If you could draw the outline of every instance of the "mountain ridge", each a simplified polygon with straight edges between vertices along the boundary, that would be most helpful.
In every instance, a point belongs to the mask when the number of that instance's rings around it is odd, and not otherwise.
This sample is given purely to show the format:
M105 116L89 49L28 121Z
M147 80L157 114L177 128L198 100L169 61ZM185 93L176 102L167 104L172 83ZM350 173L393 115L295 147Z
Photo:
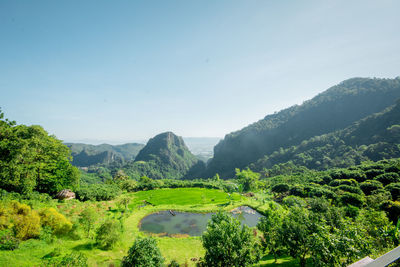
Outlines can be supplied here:
M374 113L379 112L391 105L400 97L400 77L393 79L350 78L328 89L300 105L295 105L270 115L239 130L226 135L214 148L214 157L210 160L205 173L205 177L212 177L216 172L225 178L233 177L235 168L243 168L250 164L280 148L287 148L312 137L328 133L348 127L354 122Z

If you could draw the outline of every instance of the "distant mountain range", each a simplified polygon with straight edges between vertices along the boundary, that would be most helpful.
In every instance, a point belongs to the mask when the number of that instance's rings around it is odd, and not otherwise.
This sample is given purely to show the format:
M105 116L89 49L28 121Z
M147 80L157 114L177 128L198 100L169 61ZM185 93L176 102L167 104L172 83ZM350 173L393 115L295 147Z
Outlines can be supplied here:
M71 154L73 158L72 164L76 166L83 167L87 167L92 165L101 164L108 164L117 161L122 162L126 161L133 160L139 152L144 146L144 144L132 143L117 145L102 144L100 145L93 145L78 143L65 143L71 150Z
M70 148L73 159L72 164L79 167L87 167L98 164L109 164L116 161L123 162L134 160L136 156L145 145L140 143L129 143L118 145L103 144L95 145L80 143L73 143L67 142L66 145ZM192 154L193 154L199 159L205 162L213 156L213 147L222 139L215 137L182 137Z
M170 132L160 134L149 140L146 146L137 143L113 146L109 145L90 145L66 143L72 149L73 164L77 166L89 166L97 164L110 165L115 169L122 169L134 179L146 174L152 178L209 178L217 173L223 178L233 178L236 168L249 168L261 172L291 171L300 168L316 169L321 170L334 167L347 167L368 160L377 160L394 157L400 157L400 100L400 78L386 79L353 78L342 82L300 105L296 105L266 117L238 131L226 135L224 139L219 141L219 138L186 138L187 146L182 138ZM213 154L211 149L218 141Z

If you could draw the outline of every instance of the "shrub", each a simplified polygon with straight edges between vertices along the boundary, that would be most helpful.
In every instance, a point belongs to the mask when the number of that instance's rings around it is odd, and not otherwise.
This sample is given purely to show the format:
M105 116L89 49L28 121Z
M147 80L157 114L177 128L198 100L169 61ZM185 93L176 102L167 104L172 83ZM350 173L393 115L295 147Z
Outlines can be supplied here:
M122 190L127 190L125 191L132 192L137 191L138 187L138 183L134 180L131 179L127 180L126 180L119 182L119 185Z
M362 207L365 201L363 197L359 195L347 192L341 195L340 200L340 201L344 206L349 205L355 206L358 207Z
M48 226L43 226L40 232L39 239L45 241L47 243L53 243L55 239L52 228Z
M373 192L372 191L383 188L382 183L378 181L374 180L369 180L360 184L360 188L364 193L365 195L369 195Z
M395 223L399 220L400 214L400 202L396 201L387 201L381 204L381 209L387 212L387 215L390 220Z
M351 218L355 218L359 215L360 209L357 207L350 205L346 205L348 206L344 207L345 215Z
M115 220L109 219L108 219L97 229L96 238L96 242L99 247L103 249L111 249L117 242L120 238L121 234L121 226L119 222Z
M277 193L281 193L288 192L289 190L289 186L286 184L280 183L282 184L277 184L272 187L271 190L273 192Z
M360 170L335 170L330 173L331 176L333 180L353 179L359 182L362 182L366 180L366 175Z
M46 261L46 266L61 267L86 267L88 266L87 261L87 257L83 254L79 252L73 252L64 256L65 257L59 258L53 258L52 254L53 255L56 255L60 253L60 251L55 249L51 254L47 256L52 257Z
M363 194L363 192L360 188L353 186L345 185L341 185L337 187L336 188L336 189L356 194Z
M97 221L98 215L95 209L91 207L89 207L87 208L81 212L80 216L79 221L83 228L86 232L88 237L90 236L90 232L93 228L96 221Z
M159 249L157 246L155 239L148 237L140 238L136 239L132 247L128 250L128 255L123 258L121 265L123 267L139 266L144 267L159 267L163 266L164 258L163 258Z
M41 218L41 222L42 226L46 226L50 227L53 231L54 234L59 235L63 235L68 233L72 228L72 224L69 220L65 218L65 216L58 212L53 208L48 208L41 210L39 214Z
M400 178L399 174L391 172L387 173L385 173L377 176L375 179L376 180L380 182L384 185L389 185L387 184L393 183L400 182Z
M383 189L378 189L373 191L372 190L371 195L370 195L366 197L368 206L378 210L382 203L392 200L391 193Z
M375 177L384 173L384 170L380 169L372 169L365 172L365 173L367 177L367 179L374 179Z
M18 203L14 203L14 207L17 213L13 217L14 224L13 228L15 232L15 236L19 239L24 240L35 237L39 236L40 232L40 218L37 212L32 210L28 205Z
M295 196L301 197L305 197L307 196L307 192L304 191L304 187L298 185L294 185L296 186L291 187L289 191L289 194Z
M2 230L4 231L0 232L0 250L14 250L18 248L19 246L20 240L14 237L13 233L9 230Z
M80 189L76 191L76 196L78 200L85 201L89 200L96 201L110 200L113 199L121 193L120 189L117 185L113 184L89 184L91 185L86 185L81 187Z
M309 189L308 196L312 198L319 197L324 197L330 199L336 199L336 194L327 188L319 186L317 187L310 187Z
M295 196L288 196L283 199L283 202L286 206L291 207L304 207L308 204L302 198Z
M79 252L71 252L73 253L68 254L62 258L62 259L59 265L57 266L64 267L64 266L71 267L86 267L88 266L87 261L87 257L83 254Z
M329 183L329 186L335 187L337 186L344 185L357 186L358 184L356 180L352 179L343 179L341 180L334 180Z
M386 191L390 192L391 196L392 196L392 200L396 201L399 198L400 194L400 183L392 183L388 185L385 188Z

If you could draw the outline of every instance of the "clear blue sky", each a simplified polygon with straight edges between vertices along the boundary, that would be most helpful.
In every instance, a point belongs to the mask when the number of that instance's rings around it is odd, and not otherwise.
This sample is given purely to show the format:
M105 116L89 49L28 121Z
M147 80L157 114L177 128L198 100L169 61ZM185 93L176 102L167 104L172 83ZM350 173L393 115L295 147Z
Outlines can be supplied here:
M149 138L158 133L169 130L181 136L222 136L260 119L269 114L294 104L298 104L345 79L353 77L382 77L393 78L400 75L400 1L347 1L267 1L218 0L182 1L161 0L157 1L82 1L0 0L0 106L7 117L23 124L40 124L49 132L64 140L102 140L121 142Z

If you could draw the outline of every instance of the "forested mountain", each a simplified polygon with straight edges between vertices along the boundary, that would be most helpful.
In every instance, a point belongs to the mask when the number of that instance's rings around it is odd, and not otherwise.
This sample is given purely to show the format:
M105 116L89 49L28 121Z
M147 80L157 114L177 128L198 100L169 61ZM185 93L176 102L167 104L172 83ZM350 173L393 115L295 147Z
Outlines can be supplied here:
M226 178L233 177L235 168L243 168L265 156L269 156L275 151L300 145L304 140L345 129L354 123L375 113L380 112L394 104L396 99L400 98L400 78L392 79L379 79L355 78L347 80L331 88L300 105L296 105L271 115L236 132L228 134L214 149L214 156L207 167L205 177L210 177L217 173ZM360 141L353 140L355 146L363 144L360 138ZM360 137L364 136L359 132ZM369 139L370 135L365 137ZM372 129L369 133L373 133Z
M82 167L86 167L97 164L108 164L117 161L122 162L126 161L133 160L139 152L144 146L143 144L134 143L130 143L119 145L108 145L110 144L93 145L78 143L64 143L71 149L73 158L72 164L76 166Z
M182 138L177 136L171 132L164 132L150 139L144 148L139 152L134 161L127 162L122 168L130 177L138 178L144 175L158 179L164 178L175 179L179 179L185 177L189 173L192 175L204 170L205 164L199 160L189 151Z
M356 122L347 128L329 134L313 137L300 143L299 145L290 147L286 149L281 149L263 157L249 166L253 171L260 171L271 168L275 165L290 162L297 166L303 166L310 169L322 170L335 167L347 167L359 164L363 161L371 160L374 161L384 159L400 157L400 100L397 104L386 109L382 112L371 115L366 118Z

